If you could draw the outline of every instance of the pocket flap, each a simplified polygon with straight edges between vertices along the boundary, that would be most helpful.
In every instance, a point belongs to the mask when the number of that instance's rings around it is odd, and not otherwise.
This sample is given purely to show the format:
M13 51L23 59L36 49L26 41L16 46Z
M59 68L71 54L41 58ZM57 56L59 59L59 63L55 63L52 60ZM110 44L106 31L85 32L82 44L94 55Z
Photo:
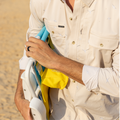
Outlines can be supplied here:
M92 46L93 46L100 49L106 49L113 50L117 48L119 40L118 36L110 37L103 37L105 38L97 36L93 34L90 34L89 44Z
M65 26L62 24L58 24L57 22L49 21L45 19L45 24L47 29L52 37L65 37Z

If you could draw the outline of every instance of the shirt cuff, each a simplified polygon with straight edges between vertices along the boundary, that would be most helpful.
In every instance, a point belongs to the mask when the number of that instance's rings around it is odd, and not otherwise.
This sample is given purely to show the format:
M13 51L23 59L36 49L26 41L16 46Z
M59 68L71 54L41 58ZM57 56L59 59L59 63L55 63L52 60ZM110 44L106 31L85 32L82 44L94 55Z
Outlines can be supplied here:
M19 67L21 70L25 70L27 66L28 60L29 62L30 57L27 57L26 55L26 51L24 49L24 55L23 56L19 61Z
M90 91L98 88L98 77L100 68L89 66L85 65L83 66L82 79L87 89Z

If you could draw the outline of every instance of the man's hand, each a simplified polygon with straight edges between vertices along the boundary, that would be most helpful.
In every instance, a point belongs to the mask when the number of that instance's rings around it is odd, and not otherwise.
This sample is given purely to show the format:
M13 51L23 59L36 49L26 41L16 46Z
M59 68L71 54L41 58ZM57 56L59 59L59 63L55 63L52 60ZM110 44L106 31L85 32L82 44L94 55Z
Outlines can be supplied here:
M33 120L30 113L29 102L30 101L25 100L24 97L22 85L22 79L20 78L22 73L24 72L24 70L20 70L18 81L17 89L16 92L14 100L17 107L20 112L25 120Z
M47 43L41 40L31 37L30 37L28 42L26 42L26 55L31 57L35 59L37 61L42 65L48 68L55 68L53 67L57 65L57 59L58 61L59 57L47 44ZM29 51L27 50L28 46L30 46L29 49Z

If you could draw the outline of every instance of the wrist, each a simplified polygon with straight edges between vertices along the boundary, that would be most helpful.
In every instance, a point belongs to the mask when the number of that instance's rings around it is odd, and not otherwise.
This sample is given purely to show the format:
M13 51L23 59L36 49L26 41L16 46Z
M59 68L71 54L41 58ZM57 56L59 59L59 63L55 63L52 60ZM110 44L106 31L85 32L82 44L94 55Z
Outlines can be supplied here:
M60 63L62 56L58 55L58 56L54 63L53 64L53 69L60 71L58 70L60 70L61 62Z

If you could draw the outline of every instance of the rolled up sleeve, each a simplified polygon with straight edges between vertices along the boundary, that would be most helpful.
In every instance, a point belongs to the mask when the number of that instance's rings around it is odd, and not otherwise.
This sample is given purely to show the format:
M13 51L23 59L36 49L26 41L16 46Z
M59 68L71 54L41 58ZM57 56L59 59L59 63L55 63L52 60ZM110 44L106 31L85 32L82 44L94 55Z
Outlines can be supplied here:
M100 68L88 66L84 66L82 76L83 81L87 89L90 91L98 92L99 91L104 94L107 94L115 97L119 97L119 45L117 49L113 51L112 56L112 67L110 68ZM119 44L120 46L120 43Z
M97 88L98 86L98 75L100 68L89 66L85 65L83 66L82 79L87 89L90 91Z
M30 3L30 8L31 14L29 20L29 27L26 34L26 41L28 41L29 37L35 37L39 32L42 28L44 26L42 18L42 4L40 0L31 0ZM19 68L23 70L25 69L30 58L26 56L26 52L24 49L24 53L23 56L19 61Z

